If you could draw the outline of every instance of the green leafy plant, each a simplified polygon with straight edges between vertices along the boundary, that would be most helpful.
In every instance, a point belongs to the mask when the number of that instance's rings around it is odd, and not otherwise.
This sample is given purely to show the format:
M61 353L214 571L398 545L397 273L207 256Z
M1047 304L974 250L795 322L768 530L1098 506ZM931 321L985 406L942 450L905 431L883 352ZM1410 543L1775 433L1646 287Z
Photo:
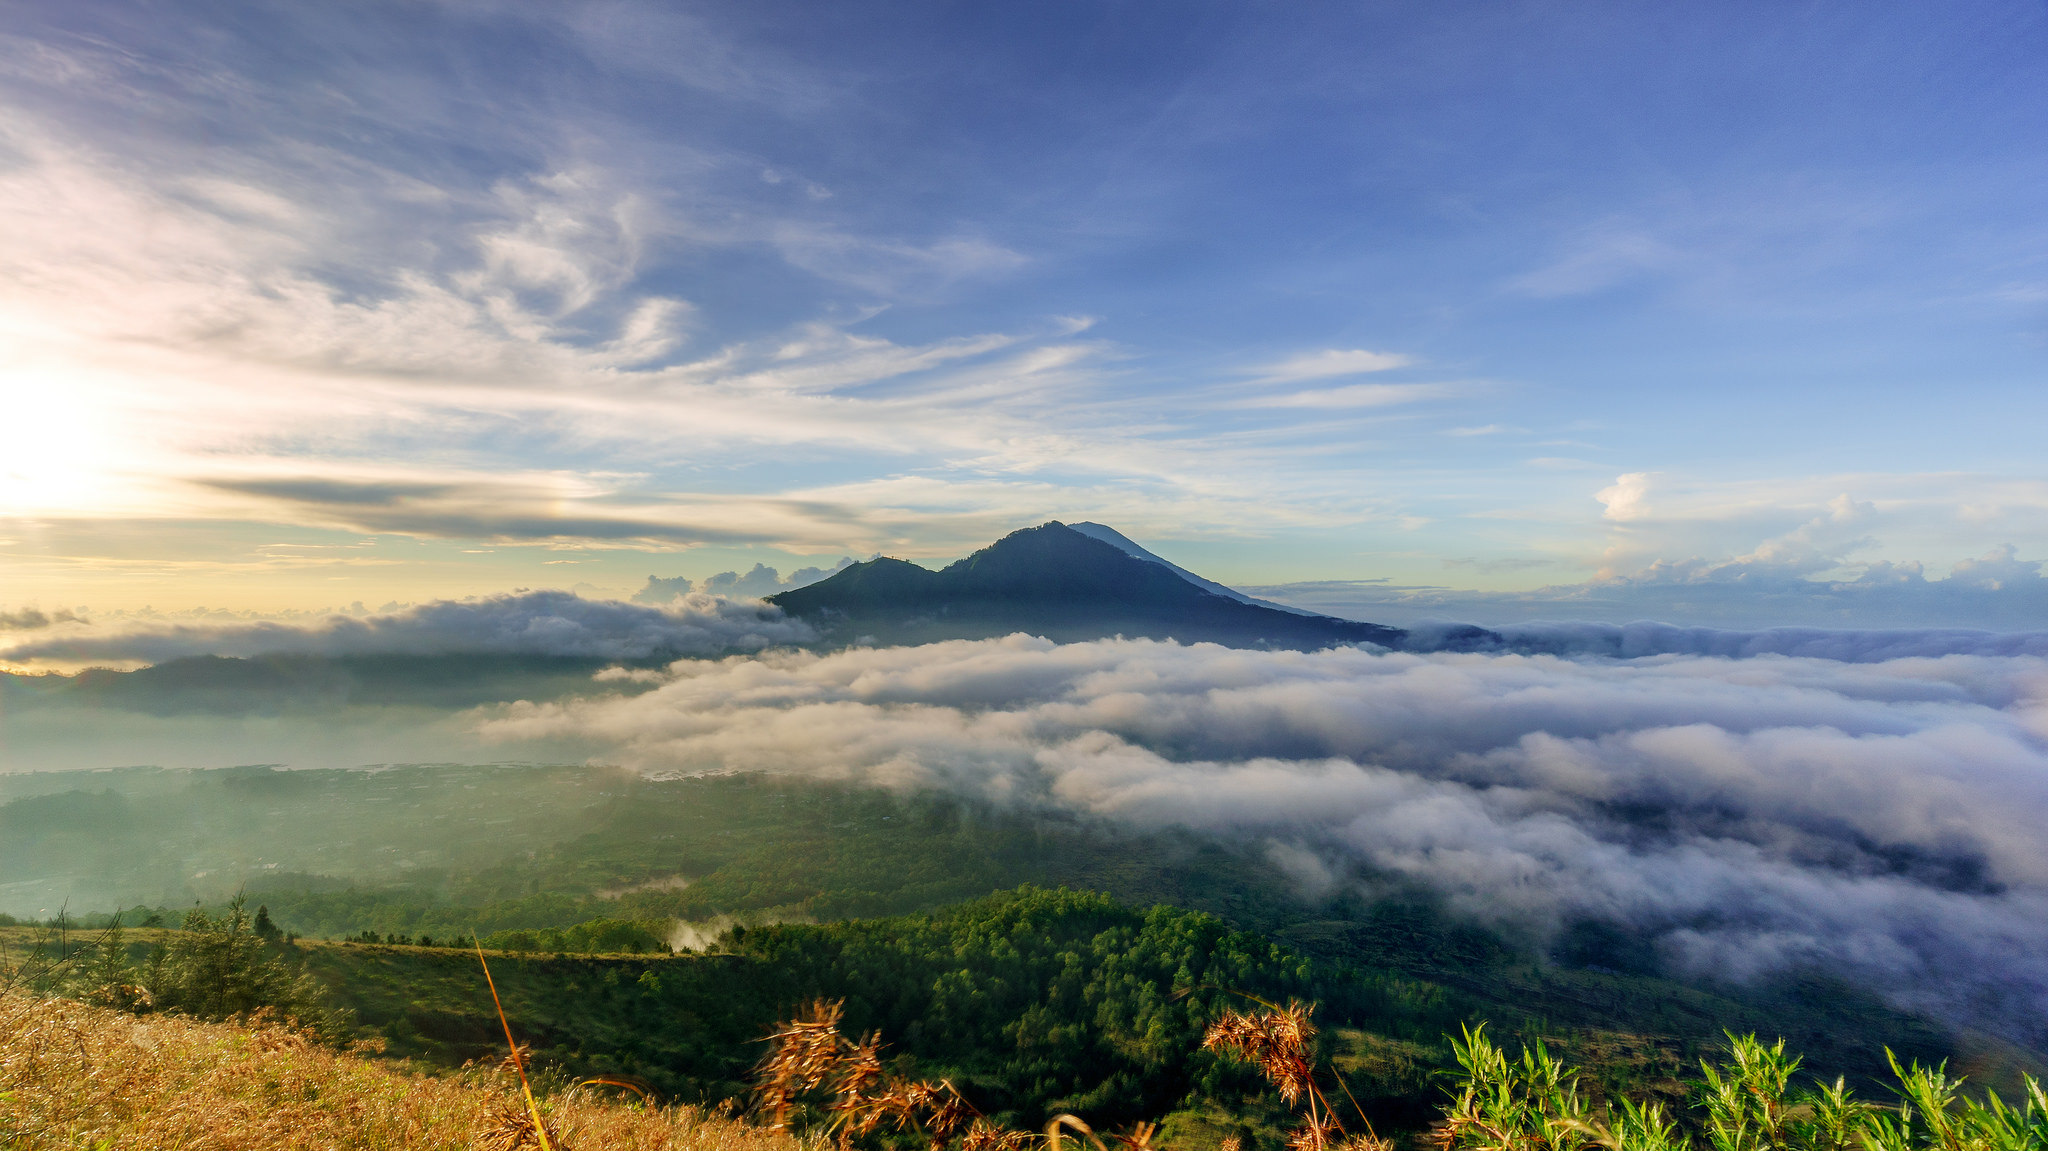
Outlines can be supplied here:
M1980 1099L1963 1094L1961 1079L1948 1077L1944 1066L1902 1065L1891 1056L1899 1103L1889 1108L1856 1100L1843 1079L1806 1088L1793 1085L1801 1060L1786 1053L1784 1040L1767 1045L1754 1035L1728 1035L1729 1056L1720 1064L1702 1061L1693 1104L1699 1119L1697 1136L1690 1136L1657 1105L1625 1099L1594 1105L1579 1088L1577 1072L1555 1059L1539 1041L1512 1059L1478 1027L1468 1029L1452 1043L1460 1071L1434 1138L1447 1151L1691 1151L2048 1151L2048 1097L2037 1080L2026 1077L2022 1105L2016 1109L1989 1090Z
M1869 1151L2043 1151L2048 1148L2048 1097L2038 1079L2025 1078L2021 1108L2009 1106L1996 1092L1987 1091L1981 1100L1962 1095L1963 1079L1947 1077L1945 1064L1930 1068L1916 1063L1902 1068L1895 1056L1891 1065L1899 1080L1897 1106L1873 1111L1865 1116L1860 1133Z
M1436 1135L1439 1146L1450 1151L1578 1151L1601 1141L1602 1132L1580 1090L1577 1073L1555 1058L1541 1041L1524 1049L1517 1061L1490 1040L1483 1025L1462 1029L1462 1038L1452 1039L1454 1058L1462 1073ZM1641 1110L1631 1126L1630 1135L1654 1137L1666 1128L1660 1109ZM1638 1141L1628 1151L1662 1151L1655 1143Z

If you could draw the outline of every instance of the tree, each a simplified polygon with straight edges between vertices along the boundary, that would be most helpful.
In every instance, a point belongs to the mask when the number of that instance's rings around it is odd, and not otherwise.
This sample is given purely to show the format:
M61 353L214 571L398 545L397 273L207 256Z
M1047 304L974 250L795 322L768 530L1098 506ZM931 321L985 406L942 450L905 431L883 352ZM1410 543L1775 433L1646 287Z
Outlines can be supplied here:
M218 1020L268 1009L317 1029L332 1030L340 1021L325 1004L321 986L300 966L292 965L249 919L242 895L230 901L225 915L215 916L198 907L185 916L183 927L151 961L146 985L158 1010L180 1010L202 1018ZM259 910L258 925L268 921Z

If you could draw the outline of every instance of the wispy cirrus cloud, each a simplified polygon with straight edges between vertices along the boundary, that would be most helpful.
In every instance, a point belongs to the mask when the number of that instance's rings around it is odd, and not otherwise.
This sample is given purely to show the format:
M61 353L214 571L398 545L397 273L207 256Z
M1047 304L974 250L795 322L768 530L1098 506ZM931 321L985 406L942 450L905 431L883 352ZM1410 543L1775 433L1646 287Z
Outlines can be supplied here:
M62 407L13 447L12 505L44 515L271 518L353 531L494 539L877 548L902 540L923 515L916 505L852 508L832 494L868 483L788 484L739 496L691 483L706 468L750 467L767 455L795 452L845 473L907 467L1015 489L1003 502L1042 518L1045 492L1100 483L1154 502L1252 506L1290 499L1268 482L1253 490L1217 472L1257 471L1276 448L1220 439L1098 394L1112 347L1076 338L1089 322L1055 317L1036 330L944 337L910 345L816 318L750 339L697 350L701 308L638 283L654 253L693 241L652 192L588 164L435 200L435 213L459 217L464 244L408 264L425 239L394 225L424 193L396 177L371 179L379 195L287 195L281 172L252 164L231 179L141 172L32 128L13 129L26 163L0 176L9 254L0 264L0 303L26 343L16 381ZM1356 407L1390 399L1363 393L1322 401ZM991 508L977 520L1015 527Z
M1552 299L1590 294L1616 287L1638 277L1671 269L1685 262L1685 254L1664 241L1643 232L1612 228L1599 228L1579 237L1572 250L1547 266L1515 276L1506 283L1510 292L1540 299Z
M1156 538L1242 542L1240 577L1282 578L1315 554L1415 583L1448 556L1535 547L1587 572L1733 555L1812 516L1809 492L1762 493L1737 533L1708 515L1603 520L1583 478L1543 446L1643 377L1610 323L1639 295L1740 310L1770 280L1774 315L1814 316L1816 276L1875 266L1856 254L1956 211L1832 174L1729 172L1665 197L1623 179L1601 195L1529 198L1531 172L1505 152L1483 172L1438 173L1439 122L1399 168L1476 188L1465 225L1411 215L1420 185L1367 181L1390 196L1372 213L1270 212L1267 165L1173 145L1144 86L1077 97L1063 82L1008 89L873 62L975 33L957 25L768 32L743 5L674 11L637 1L558 5L521 2L371 14L234 5L192 20L129 4L38 8L0 37L0 321L8 418L0 421L0 513L18 522L186 524L192 553L164 563L205 570L202 523L239 522L512 544L948 553L1047 516L1106 519ZM1288 123L1349 122L1320 113L1374 102L1246 76L1168 114L1186 125L1228 109L1233 140L1279 142L1245 92L1291 101ZM2024 535L1992 475L1956 481L1951 520L1982 535L1940 551L1872 529L1884 558L1973 554ZM1670 465L1691 421L1644 414L1587 458L1619 473ZM1486 376L1426 382L1419 355L1365 342L1389 331ZM1942 223L1940 258L1904 280L1975 283L1954 261L1979 258ZM1002 93L1050 101L1042 124L989 127ZM989 60L1031 74L1032 44L1006 41ZM1261 58L1292 70L1316 44L1302 39ZM1779 397L1757 392L1723 413L1770 412ZM81 532L15 530L44 549ZM1656 354L1708 364L1683 342ZM479 576L473 591L532 580ZM72 597L54 577L29 594ZM2015 265L1996 284L2039 280ZM420 485L387 500L380 483Z
M1305 353L1255 369L1251 373L1256 383L1284 383L1324 379L1386 371L1408 366L1415 362L1413 357L1404 354L1358 349L1327 349Z
M1359 384L1333 388L1313 389L1263 396L1250 396L1230 401L1228 406L1243 408L1285 408L1352 409L1385 407L1453 397L1462 392L1458 385L1432 383L1407 384Z
M536 477L556 483L489 482L480 476L420 481L278 476L246 479L200 478L195 484L250 499L254 515L323 524L354 532L526 542L576 541L590 545L621 544L677 545L826 543L864 532L865 509L820 501L741 495L677 495L661 501L589 483L582 477Z

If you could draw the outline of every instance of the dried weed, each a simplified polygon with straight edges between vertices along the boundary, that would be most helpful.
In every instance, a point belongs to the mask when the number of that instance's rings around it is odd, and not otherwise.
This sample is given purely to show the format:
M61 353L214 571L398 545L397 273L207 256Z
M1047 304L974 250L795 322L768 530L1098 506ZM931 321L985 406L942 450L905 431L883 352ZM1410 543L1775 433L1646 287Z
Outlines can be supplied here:
M464 1079L427 1077L329 1047L268 1017L217 1025L164 1014L140 1019L102 1006L12 991L0 993L0 1144L23 1151L63 1148L178 1149L182 1151L463 1151L537 1146L515 1075L492 1069L473 1069ZM626 1107L584 1088L555 1096L544 1104L548 1126L577 1151L818 1151L820 1146L691 1107ZM515 1132L514 1116L528 1125Z

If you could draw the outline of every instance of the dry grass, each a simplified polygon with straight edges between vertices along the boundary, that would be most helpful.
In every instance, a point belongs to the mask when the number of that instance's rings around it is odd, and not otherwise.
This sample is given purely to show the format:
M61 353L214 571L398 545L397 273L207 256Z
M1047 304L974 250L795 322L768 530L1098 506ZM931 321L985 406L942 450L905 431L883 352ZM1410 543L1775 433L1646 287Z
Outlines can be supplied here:
M898 1132L917 1131L927 1136L936 1150L965 1131L964 1151L1003 1151L1021 1144L1028 1136L995 1128L946 1080L914 1081L889 1074L882 1068L880 1037L870 1034L856 1044L837 1030L843 1016L843 1001L817 1000L794 1020L779 1025L769 1039L769 1053L756 1070L756 1106L774 1130L788 1131L804 1097L821 1091L830 1095L828 1130L842 1139L869 1134L887 1122Z
M843 1000L812 1001L797 1017L779 1025L769 1038L769 1053L756 1068L755 1110L776 1131L788 1131L810 1102L825 1096L823 1131L835 1138L841 1151L887 1124L897 1133L914 1133L926 1140L931 1151L1022 1151L1043 1142L1050 1151L1063 1151L1066 1131L1080 1135L1098 1151L1110 1151L1103 1139L1078 1117L1064 1114L1053 1117L1043 1135L998 1125L973 1107L948 1080L913 1081L887 1072L882 1063L883 1043L872 1031L857 1043L840 1034ZM1163 1151L1151 1142L1157 1125L1142 1122L1131 1132L1110 1136L1125 1151Z
M1312 1040L1318 1031L1312 1020L1316 1005L1293 1001L1284 1007L1246 995L1264 1007L1264 1011L1225 1010L1207 1030L1202 1046L1255 1065L1288 1105L1296 1109L1299 1125L1290 1134L1286 1145L1292 1151L1390 1151L1390 1144L1380 1139L1361 1110L1357 1111L1364 1133L1349 1133L1319 1085ZM1340 1074L1331 1078L1350 1096Z
M497 1150L536 1145L515 1078L497 1068L472 1069L459 1078L434 1078L322 1046L276 1024L210 1024L161 1015L141 1018L79 1002L0 993L0 1146L12 1151L117 1148L127 1151L339 1151L346 1149ZM582 1088L563 1093L541 1104L561 1151L813 1151L819 1145L685 1107L631 1108Z

